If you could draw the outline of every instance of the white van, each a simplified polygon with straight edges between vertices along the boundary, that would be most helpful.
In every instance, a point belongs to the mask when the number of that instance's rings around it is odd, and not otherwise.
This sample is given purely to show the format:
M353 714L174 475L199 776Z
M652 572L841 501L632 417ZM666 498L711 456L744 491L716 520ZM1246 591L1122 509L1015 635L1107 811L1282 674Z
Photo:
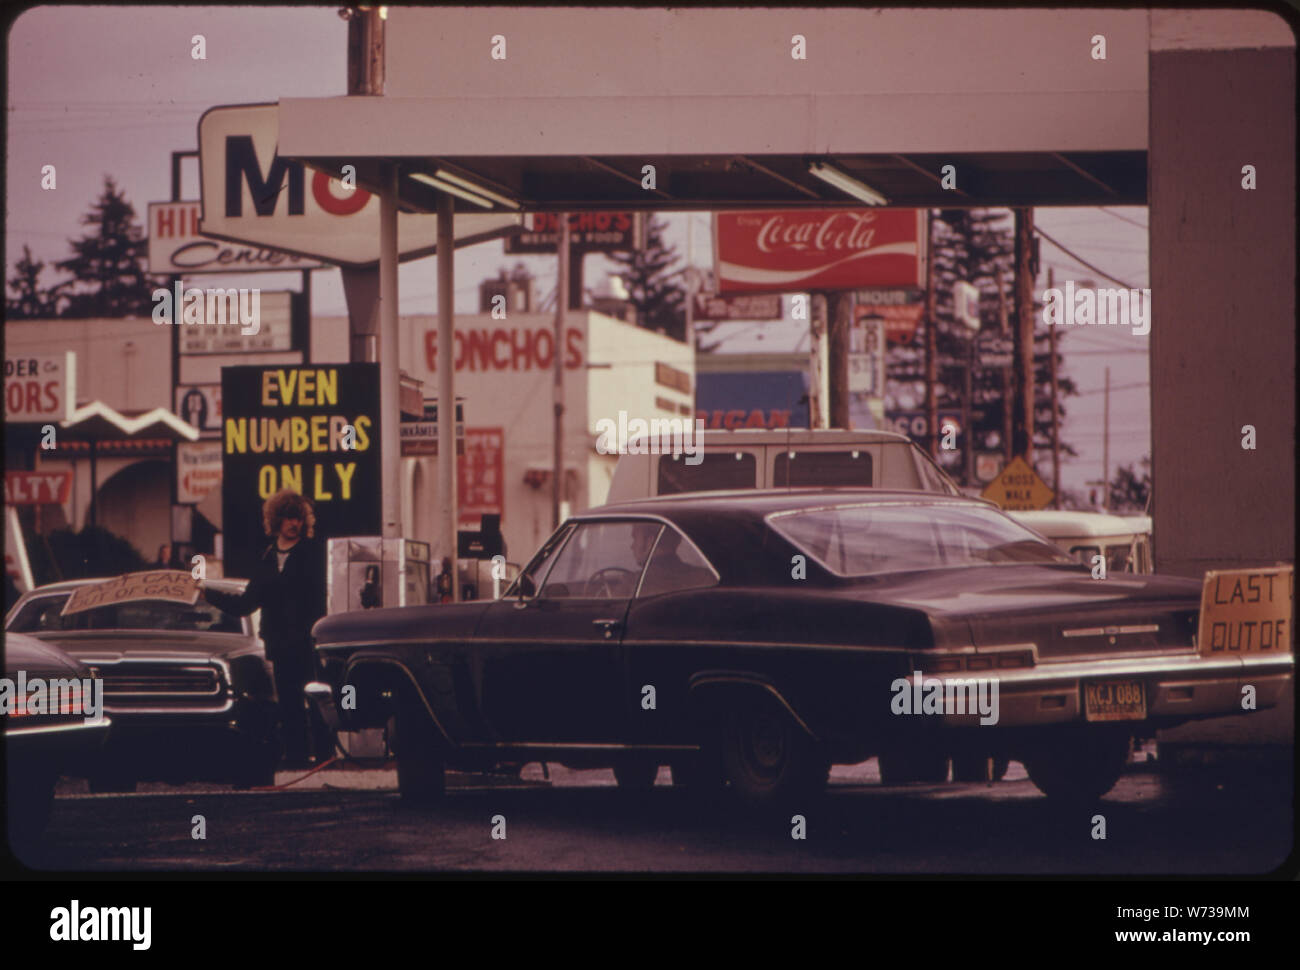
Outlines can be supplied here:
M957 486L945 472L908 437L891 431L869 430L748 429L731 431L704 430L699 455L625 454L618 458L606 502L611 503L661 495L722 489L765 489L811 486L875 487L961 494ZM703 459L692 465L687 459Z
M1152 518L1145 515L1122 516L1093 511L1041 510L1037 511L1008 511L1008 515L1047 538L1084 564L1091 566L1095 555L1105 555L1108 572L1152 573L1153 569L1151 545L1152 537Z

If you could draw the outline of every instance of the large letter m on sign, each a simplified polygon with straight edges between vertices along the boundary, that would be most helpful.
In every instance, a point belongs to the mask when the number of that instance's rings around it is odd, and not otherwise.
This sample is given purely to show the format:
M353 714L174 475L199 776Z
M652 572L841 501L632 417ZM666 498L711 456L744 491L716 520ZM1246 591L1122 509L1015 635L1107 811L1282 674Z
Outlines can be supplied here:
M257 216L269 216L274 213L277 197L282 188L286 175L289 181L289 215L300 215L304 214L304 173L302 164L280 158L278 154L273 158L267 178L263 179L251 135L227 135L226 140L226 200L225 213L228 218L242 218L242 179L247 179Z

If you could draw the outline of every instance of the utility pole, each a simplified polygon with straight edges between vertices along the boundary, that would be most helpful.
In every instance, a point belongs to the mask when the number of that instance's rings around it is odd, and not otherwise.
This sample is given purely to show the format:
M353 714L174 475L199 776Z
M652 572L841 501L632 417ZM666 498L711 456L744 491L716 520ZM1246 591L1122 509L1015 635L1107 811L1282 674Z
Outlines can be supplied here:
M1052 446L1053 488L1054 492L1053 507L1060 508L1060 455L1058 397L1057 327L1049 325L1048 330L1049 340L1051 397ZM1047 287L1051 290L1054 286L1054 270L1050 266L1048 270Z
M968 333L968 365L965 371L964 381L963 414L964 462L964 483L968 486L974 485L974 435L973 430L974 410L974 382L973 373L976 363L976 347L979 330Z
M1032 247L1033 211L1029 208L1016 208L1015 213L1015 286L1016 326L1014 332L1014 350L1016 407L1013 412L1013 451L1022 456L1029 466L1033 468L1034 400L1035 381L1033 355L1033 296L1034 274L1032 268Z
M437 473L442 555L451 559L452 602L460 600L458 560L458 518L456 425L457 421L454 370L454 205L452 195L440 193L437 204L436 245L438 316L437 346L438 452ZM393 308L393 342L383 344L384 355L396 358L396 307ZM391 366L394 385L381 384L389 397L395 397L398 391L395 359ZM391 271L395 290L397 277L396 253L394 253ZM392 233L394 250L396 246L396 216L394 212ZM395 485L399 464L394 464Z
M569 293L569 249L570 245L569 212L558 213L559 229L557 249L558 257L558 268L553 343L553 400L554 408L553 431L552 510L552 528L557 530L560 524L564 481L563 440L564 391L563 380L563 336L566 306Z
M827 309L829 336L829 426L835 428L847 429L851 427L848 383L848 364L852 306L851 292L841 290L827 294Z
M937 377L935 299L934 210L926 209L927 251L926 294L925 392L927 452L934 458L938 458L938 424L936 387Z
M810 325L811 347L810 354L809 429L822 429L827 427L829 389L827 380L828 318L827 296L823 291L810 292Z
M1012 412L1013 408L1012 391L1012 364L1010 363L1001 369L1002 385L1002 441L1005 464L1009 464L1014 455L1012 447ZM1000 330L1004 338L1008 331L1008 310L1001 266L998 265L995 274L999 304L999 320Z
M1102 506L1104 511L1109 511L1109 406L1110 384L1110 368L1106 366L1105 371L1104 402L1103 441Z

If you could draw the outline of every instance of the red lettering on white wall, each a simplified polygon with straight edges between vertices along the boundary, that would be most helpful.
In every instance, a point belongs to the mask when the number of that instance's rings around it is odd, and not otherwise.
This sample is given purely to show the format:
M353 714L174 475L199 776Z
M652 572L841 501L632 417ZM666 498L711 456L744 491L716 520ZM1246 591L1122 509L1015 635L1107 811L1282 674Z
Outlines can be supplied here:
M454 355L456 372L468 368L471 372L546 370L553 365L553 335L550 329L476 329L466 331L457 330L454 334ZM583 332L575 327L566 330L564 345L566 369L578 369L584 365ZM424 341L426 365L430 372L437 372L437 330L426 330Z

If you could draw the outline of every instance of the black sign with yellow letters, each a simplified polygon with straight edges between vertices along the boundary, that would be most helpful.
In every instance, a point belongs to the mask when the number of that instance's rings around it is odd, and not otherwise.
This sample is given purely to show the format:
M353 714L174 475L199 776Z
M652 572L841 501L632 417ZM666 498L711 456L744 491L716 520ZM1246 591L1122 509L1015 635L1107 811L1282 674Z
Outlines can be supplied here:
M378 363L294 365L260 365L222 368L222 437L224 572L229 577L246 577L269 540L263 529L261 507L267 498L285 486L303 495L314 506L316 538L381 534L380 396Z

